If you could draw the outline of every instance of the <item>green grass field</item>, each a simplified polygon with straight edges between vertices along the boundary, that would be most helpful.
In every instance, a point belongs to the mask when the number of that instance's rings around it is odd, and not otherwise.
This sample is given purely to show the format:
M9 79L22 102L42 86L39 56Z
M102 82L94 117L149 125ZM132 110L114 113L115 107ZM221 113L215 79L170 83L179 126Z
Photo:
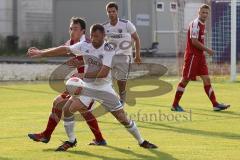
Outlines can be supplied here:
M44 129L50 112L52 101L57 93L50 89L48 83L44 82L36 84L27 83L9 84L2 83L0 86L0 109L0 160L10 160L14 159L27 160L35 159L40 160L58 160L62 159L67 160L79 160L84 158L89 159L120 160L127 159L136 160L239 160L240 152L240 113L239 109L240 95L240 83L221 82L213 84L218 99L232 105L229 110L221 112L213 112L209 101L204 92L201 82L193 82L188 86L180 104L189 112L185 113L172 113L170 109L176 86L177 80L165 78L173 85L174 90L164 95L145 98L137 98L137 104L134 106L127 106L125 107L130 116L134 116L142 134L146 139L158 145L160 149L152 150L141 149L136 142L120 124L109 114L107 114L98 118L101 129L104 136L108 143L107 147L91 146L87 145L93 137L85 122L77 122L75 131L78 138L78 146L66 152L62 153L53 152L61 142L61 140L66 140L62 121L55 131L49 144L44 144L31 141L26 135L30 132L38 132ZM135 90L147 90L155 86L146 86L133 88Z

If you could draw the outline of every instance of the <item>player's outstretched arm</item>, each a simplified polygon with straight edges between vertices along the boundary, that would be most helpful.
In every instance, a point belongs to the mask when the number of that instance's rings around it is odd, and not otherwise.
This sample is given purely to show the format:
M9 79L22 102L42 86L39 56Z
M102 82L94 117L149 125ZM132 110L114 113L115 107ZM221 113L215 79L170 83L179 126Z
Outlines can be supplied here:
M78 68L84 66L84 61L79 59L77 58L79 57L76 57L72 58L65 62L66 66L67 65L71 68Z
M214 51L210 49L205 46L196 38L191 38L192 42L193 45L197 48L203 51L206 51L209 55L213 55L214 53Z
M61 47L58 47L46 50L40 50L36 48L29 48L27 53L27 57L28 56L32 58L47 57L51 57L60 56L68 54L70 50L69 51L69 47L63 46L59 46Z

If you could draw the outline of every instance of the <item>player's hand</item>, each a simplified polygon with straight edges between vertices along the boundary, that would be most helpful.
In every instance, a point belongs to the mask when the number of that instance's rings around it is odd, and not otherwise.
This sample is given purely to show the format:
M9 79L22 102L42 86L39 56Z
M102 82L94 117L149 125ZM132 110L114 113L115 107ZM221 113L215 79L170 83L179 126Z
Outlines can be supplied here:
M70 77L77 77L81 79L83 78L83 73L75 73Z
M35 47L32 47L28 49L27 56L31 57L32 58L37 58L41 57L42 53L43 52Z
M214 53L214 51L210 49L208 49L207 52L211 57Z
M142 61L140 57L135 57L134 60L135 63L140 64L142 63Z
M72 58L66 62L64 63L67 65L71 68L78 68L84 65L84 62L79 60L76 58Z

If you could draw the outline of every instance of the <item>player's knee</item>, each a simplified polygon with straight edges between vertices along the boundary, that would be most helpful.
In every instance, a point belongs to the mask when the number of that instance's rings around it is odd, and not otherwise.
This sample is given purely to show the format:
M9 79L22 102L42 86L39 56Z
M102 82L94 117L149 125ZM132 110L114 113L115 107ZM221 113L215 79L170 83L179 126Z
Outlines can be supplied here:
M64 107L63 109L64 113L64 117L68 117L72 115L73 115L71 111L71 107Z
M127 117L125 113L122 111L116 111L112 112L112 113L117 120L123 125L125 125L123 126L129 125L130 121Z

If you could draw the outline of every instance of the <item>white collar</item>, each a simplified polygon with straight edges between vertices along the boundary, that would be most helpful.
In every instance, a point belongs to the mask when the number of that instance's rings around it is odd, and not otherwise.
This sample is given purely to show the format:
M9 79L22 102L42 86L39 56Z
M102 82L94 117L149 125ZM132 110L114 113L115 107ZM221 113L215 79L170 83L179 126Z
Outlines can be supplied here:
M205 23L201 21L199 17L197 18L199 22L203 25L205 25Z
M104 41L103 44L98 48L96 49L92 44L92 48L95 50L100 50L104 47L105 43Z
M117 23L114 25L111 24L109 20L109 24L113 27L114 27L118 24L119 20L119 18L117 18Z
M86 39L86 38L85 34L83 34L80 39L79 42L85 41Z

